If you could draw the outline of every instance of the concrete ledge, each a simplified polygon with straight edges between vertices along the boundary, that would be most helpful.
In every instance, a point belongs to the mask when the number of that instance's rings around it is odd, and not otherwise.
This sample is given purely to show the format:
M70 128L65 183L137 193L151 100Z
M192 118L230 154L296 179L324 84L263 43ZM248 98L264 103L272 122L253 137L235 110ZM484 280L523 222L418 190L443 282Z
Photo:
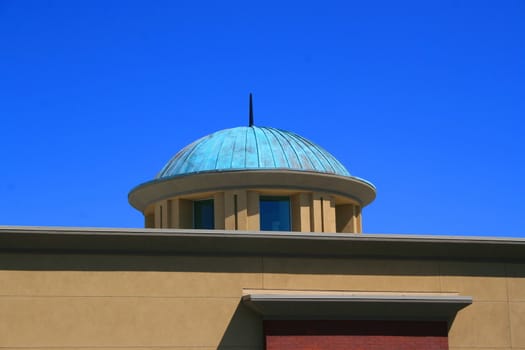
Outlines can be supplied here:
M525 261L525 239L470 237L455 237L433 236L350 234L323 233L263 232L208 230L143 229L48 227L24 227L0 226L0 251L6 252L29 251L73 253L72 252L124 254L186 254L254 256L252 255L282 256L345 257L383 257L388 258L447 259L468 260Z
M375 187L368 182L356 177L313 172L282 170L250 170L206 172L177 176L170 178L151 181L138 186L131 190L128 196L129 203L138 210L143 212L147 206L162 200L182 195L238 189L280 189L329 193L353 199L363 207L372 202L376 197Z
M267 319L311 319L313 314L316 319L365 319L388 320L392 319L399 320L440 320L450 322L454 319L458 311L472 303L472 297L448 293L358 293L346 292L282 291L251 290L245 292L242 298L244 304Z

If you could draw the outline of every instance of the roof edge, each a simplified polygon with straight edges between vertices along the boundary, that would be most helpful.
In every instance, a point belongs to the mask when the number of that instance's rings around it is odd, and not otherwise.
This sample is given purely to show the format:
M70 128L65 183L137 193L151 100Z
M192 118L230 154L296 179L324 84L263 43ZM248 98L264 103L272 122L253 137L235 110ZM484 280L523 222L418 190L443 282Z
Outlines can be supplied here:
M14 226L0 226L0 251L11 252L45 251L52 252L79 252L109 254L176 254L262 256L311 256L336 258L363 257L375 258L440 259L516 261L525 261L525 239L515 238L448 236L367 234L271 232L257 232L214 230L146 229L111 228L40 227Z
M371 203L376 198L376 188L370 183L357 177L317 172L283 169L285 170L267 169L245 169L232 171L210 171L188 174L150 181L137 186L128 193L128 201L133 207L142 212L150 205L161 200L183 195L198 193L234 189L269 188L311 191L318 191L336 194L354 199L363 207Z

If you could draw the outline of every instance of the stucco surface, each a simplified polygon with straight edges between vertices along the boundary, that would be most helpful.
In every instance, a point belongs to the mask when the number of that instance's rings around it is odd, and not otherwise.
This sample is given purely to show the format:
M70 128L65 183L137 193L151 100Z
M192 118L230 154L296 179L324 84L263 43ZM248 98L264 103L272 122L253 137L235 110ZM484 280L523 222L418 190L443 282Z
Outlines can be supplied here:
M356 291L431 292L451 292L473 297L474 303L457 313L449 333L450 350L482 350L525 349L524 264L475 261L476 262L405 259L381 259L312 257L160 255L152 256L132 254L46 254L17 253L0 255L0 349L45 348L124 349L262 349L262 318L241 303L243 289L274 289Z
M507 264L506 268L508 276L507 280L508 292L508 296L510 301L520 301L525 302L525 264Z
M37 346L60 347L91 346L168 346L176 344L180 346L216 346L221 339L238 303L238 298L199 298L103 297L34 297L5 297L0 299L0 314L9 316L10 321L3 337L2 346ZM238 338L239 345L243 344L250 345L249 327Z
M501 263L468 262L440 262L441 285L443 290L455 291L467 295L472 295L475 301L507 301L507 290L506 281L505 264Z
M397 291L401 290L414 292L419 291L440 291L438 268L438 264L432 261L415 264L404 261L353 259L272 258L264 260L265 273L264 278L264 287L270 289L344 290L365 291Z
M518 303L512 302L509 304L510 312L510 316L512 343L512 347L518 347L525 348L525 302L520 302Z
M510 336L509 313L508 304L505 302L474 302L472 305L459 312L449 333L449 343L451 346L480 348L493 347L510 347Z
M262 277L254 272L262 269L260 258L227 257L222 258L171 256L150 257L146 256L118 257L108 255L102 256L39 256L21 255L16 258L22 260L31 259L34 265L47 266L48 270L0 270L0 296L67 296L140 297L240 297L245 286L262 287ZM62 260L70 258L70 270L55 270Z

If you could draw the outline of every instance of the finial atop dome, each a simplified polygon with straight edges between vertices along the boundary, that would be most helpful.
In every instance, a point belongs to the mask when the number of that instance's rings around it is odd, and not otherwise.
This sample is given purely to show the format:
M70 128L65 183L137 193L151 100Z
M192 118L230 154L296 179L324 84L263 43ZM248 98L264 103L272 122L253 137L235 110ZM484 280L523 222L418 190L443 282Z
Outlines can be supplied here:
M252 93L250 93L249 98L249 125L251 128L254 124L253 110Z

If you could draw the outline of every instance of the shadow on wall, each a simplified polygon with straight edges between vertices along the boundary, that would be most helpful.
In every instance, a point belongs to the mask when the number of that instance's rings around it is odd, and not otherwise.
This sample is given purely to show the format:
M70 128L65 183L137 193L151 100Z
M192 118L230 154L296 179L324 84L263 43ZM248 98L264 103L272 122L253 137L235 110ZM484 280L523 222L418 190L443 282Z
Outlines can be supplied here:
M270 334L279 335L312 335L335 336L335 342L345 336L355 342L362 341L368 342L375 337L374 341L396 341L406 342L406 338L411 338L414 343L419 342L420 348L430 347L427 345L435 345L431 348L442 349L447 348L447 335L453 320L445 321L430 321L422 319L416 321L398 320L400 319L332 318L327 319L316 317L309 319L301 319L289 318L263 321L261 317L240 302L235 311L217 348L219 350L231 350L235 349L252 350L264 350L266 341L264 332L270 328ZM404 348L403 343L397 348Z
M217 349L222 350L240 349L247 350L264 350L264 344L263 323L261 317L248 308L240 301L226 329Z
M456 276L525 277L525 271L523 264L475 261L447 261L414 259L344 258L294 257L226 256L149 255L119 254L54 254L31 253L6 253L0 254L0 269L7 270L50 271L154 271L179 272L258 273L314 274L323 275L431 276L445 275Z

